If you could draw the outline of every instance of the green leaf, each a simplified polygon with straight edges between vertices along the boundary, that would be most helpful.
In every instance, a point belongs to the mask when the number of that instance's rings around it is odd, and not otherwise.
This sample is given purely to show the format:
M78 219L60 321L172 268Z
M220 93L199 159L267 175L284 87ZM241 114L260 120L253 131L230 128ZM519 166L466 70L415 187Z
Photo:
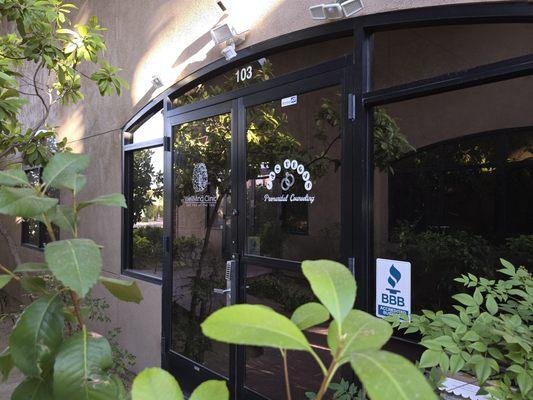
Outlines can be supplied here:
M177 382L171 374L159 368L148 368L144 370L134 379L131 394L132 400L182 400L183 396L182 392Z
M518 374L516 379L522 395L526 398L526 395L532 390L533 386L533 380L532 376L528 373L524 371L524 372Z
M339 263L327 260L319 260L315 261L305 261L301 264L303 273L309 282L314 293L319 300L328 310L336 321L341 324L353 307L355 301L356 291L356 286L354 278L348 269L343 265Z
M53 396L52 390L52 386L48 379L45 380L37 378L26 378L23 382L19 384L12 394L11 400L55 400Z
M477 304L473 297L465 293L461 293L453 296L451 297L462 304L463 304L467 306L477 306Z
M39 272L48 271L48 267L46 263L27 262L29 263L24 263L19 265L14 271L16 273L35 272Z
M194 390L189 400L206 400L210 399L217 400L229 400L229 392L225 381L218 381L212 380L203 383Z
M483 358L481 358L475 363L474 368L475 374L478 380L478 383L483 384L489 377L491 373L491 369L490 364L487 359Z
M57 204L59 200L37 195L33 189L25 188L16 188L2 187L0 190L0 214L4 214L12 216L16 216L26 218L37 216L45 212Z
M5 350L0 353L0 373L2 377L2 378L1 382L5 382L8 378L11 371L14 367L14 364L11 357L9 348L8 346Z
M45 259L51 271L57 279L61 281L64 285L75 291L80 297L84 297L97 281L100 275L102 267L102 260L99 247L91 240L87 239L70 239L50 243L46 246L44 251Z
M66 153L58 153L53 156L43 170L42 177L44 183L53 188L66 188L72 190L76 189L79 183L76 179L79 173L83 172L89 165L89 156L82 154Z
M494 298L490 293L486 298L486 306L487 310L490 314L495 315L498 311L498 306Z
M21 169L9 169L0 171L0 185L9 186L30 186L26 173Z
M47 294L46 283L43 278L36 276L23 276L20 281L21 287L27 292L36 295L40 295Z
M58 226L60 229L68 231L74 234L75 231L78 224L78 220L76 218L74 214L73 207L64 205L57 205L56 207L48 212L50 222Z
M74 196L78 195L86 185L87 179L84 175L80 174L75 174L77 175L72 175L67 178L65 183L64 185L68 187L72 190Z
M125 399L125 390L120 380L110 375L109 370L113 365L112 350L107 340L103 337L87 333L85 326L82 331L78 332L63 343L58 352L54 366L53 387L55 400L92 400Z
M351 362L352 367L361 381L369 396L373 400L436 400L437 397L423 375L414 365L404 358L396 354L384 351L370 351L357 353L352 355Z
M436 366L439 364L440 357L441 351L437 350L430 349L426 350L425 350L420 359L420 360L419 364L421 368L428 368Z
M8 275L0 275L0 289L1 289L7 285L12 279L12 276Z
M388 322L359 310L351 310L345 320L342 326L342 335L345 335L343 350L339 355L339 359L343 363L349 361L348 358L352 353L367 350L378 350L389 340L392 334L392 327ZM339 335L338 324L335 320L331 322L328 332L328 346L330 347L332 354L336 354L337 350Z
M267 307L259 305L239 304L220 309L211 314L201 325L204 335L215 340L227 343L245 345L265 346L284 349L301 350L310 350L310 346L306 338L296 325L287 318Z
M330 315L326 308L320 303L311 302L311 303L304 304L296 309L293 314L291 318L292 322L297 325L300 330L304 330L317 325L321 324L329 319Z
M450 373L455 374L460 371L464 367L465 363L464 359L458 354L454 354L450 356Z
M135 281L127 281L109 278L103 276L99 278L100 283L106 287L112 295L122 301L129 302L139 303L144 299Z
M88 206L93 205L102 205L116 207L120 207L127 208L126 202L124 196L118 192L113 194L104 195L88 201L82 202L78 205L78 209L80 210Z
M51 368L54 356L63 339L63 319L61 311L62 307L62 303L59 294L52 296L43 296L27 306L18 320L13 330L9 340L10 352L12 360L19 370L29 377L39 378L43 371L47 371Z

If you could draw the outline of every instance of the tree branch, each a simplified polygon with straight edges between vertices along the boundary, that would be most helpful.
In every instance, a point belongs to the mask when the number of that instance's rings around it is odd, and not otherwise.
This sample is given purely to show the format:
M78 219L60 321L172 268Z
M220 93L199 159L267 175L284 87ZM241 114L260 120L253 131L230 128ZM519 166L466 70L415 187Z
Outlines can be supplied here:
M14 241L2 224L0 224L0 235L3 236L7 243L9 250L15 261L15 265L19 265L21 264L21 260L20 255L18 251L18 249Z

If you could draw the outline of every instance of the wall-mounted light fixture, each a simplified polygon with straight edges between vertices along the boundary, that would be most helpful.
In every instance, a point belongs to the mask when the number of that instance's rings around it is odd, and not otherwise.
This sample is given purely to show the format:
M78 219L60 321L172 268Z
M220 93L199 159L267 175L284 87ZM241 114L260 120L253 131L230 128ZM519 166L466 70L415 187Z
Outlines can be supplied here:
M156 89L161 87L164 85L162 79L157 75L153 75L151 79L152 86Z
M309 7L312 19L319 20L334 19L338 19L352 16L363 9L363 5L362 0L339 0L335 3L322 4L318 5Z
M237 56L236 46L244 42L246 32L238 32L232 24L231 24L227 18L226 21L221 23L212 29L210 32L213 42L220 47L222 55L224 56L227 61ZM217 1L217 4L224 13L227 14L227 10L222 1Z

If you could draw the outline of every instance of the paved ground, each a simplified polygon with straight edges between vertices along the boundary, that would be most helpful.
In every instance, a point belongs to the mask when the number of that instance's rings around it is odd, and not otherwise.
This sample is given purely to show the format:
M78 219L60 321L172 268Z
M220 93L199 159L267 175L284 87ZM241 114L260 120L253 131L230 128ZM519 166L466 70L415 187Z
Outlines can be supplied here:
M16 387L22 380L22 374L18 370L14 369L11 373L7 381L8 382L0 382L0 400L9 400L13 391ZM9 334L11 330L12 326L11 321L0 322L0 351L3 351L7 345Z

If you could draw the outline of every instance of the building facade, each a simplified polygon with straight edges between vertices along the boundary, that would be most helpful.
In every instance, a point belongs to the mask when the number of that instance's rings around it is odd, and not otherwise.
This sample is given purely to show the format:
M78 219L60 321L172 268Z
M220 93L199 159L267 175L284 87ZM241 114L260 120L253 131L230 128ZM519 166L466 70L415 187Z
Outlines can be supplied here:
M137 356L137 369L162 364L190 390L204 379L227 378L234 394L243 399L282 399L283 374L280 355L271 349L232 347L204 339L198 324L216 309L234 303L264 304L289 316L297 306L314 299L298 267L303 260L325 258L340 261L353 271L358 283L357 308L376 313L376 266L379 259L407 261L411 266L411 312L451 309L450 296L459 290L452 279L466 272L493 277L500 257L531 268L533 250L533 5L526 2L454 1L365 1L362 9L350 18L312 20L309 8L318 4L319 0L224 0L222 8L213 0L132 0L107 2L80 1L79 21L96 14L106 28L110 62L123 68L132 90L118 98L102 98L90 90L82 104L53 115L73 150L91 155L86 197L120 191L127 195L128 209L123 212L101 208L84 217L81 234L103 244L104 270L110 276L135 278L145 297L140 305L118 302L97 289L94 294L109 301L111 322L122 327L120 342ZM288 360L297 399L315 388L321 373L308 356L295 353ZM236 44L236 56L227 61L211 37L211 30L225 24L244 34L244 42ZM39 260L41 240L20 224L11 225L12 236L23 240L21 251L25 260ZM397 333L389 347L414 359L419 353L416 338ZM323 358L327 358L325 326L308 331L308 338Z

